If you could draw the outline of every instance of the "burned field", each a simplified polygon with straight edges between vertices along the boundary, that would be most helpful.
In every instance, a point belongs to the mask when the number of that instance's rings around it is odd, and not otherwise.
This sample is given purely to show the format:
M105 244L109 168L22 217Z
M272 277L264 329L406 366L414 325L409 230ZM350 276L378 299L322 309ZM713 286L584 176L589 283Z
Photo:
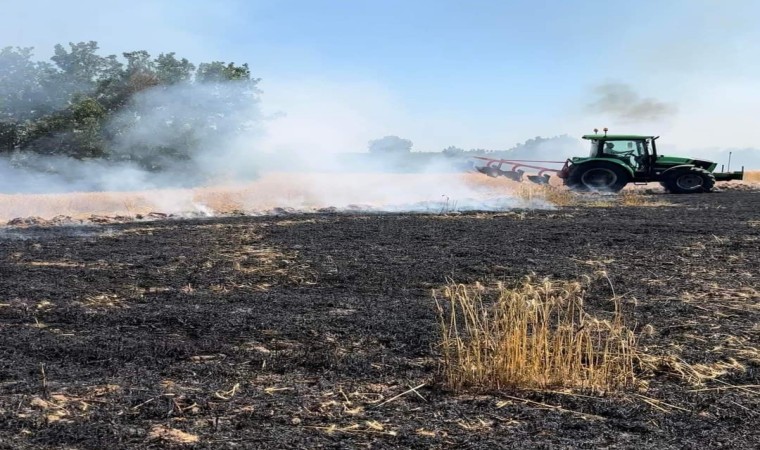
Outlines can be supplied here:
M581 205L554 210L431 215L323 214L161 221L95 226L0 229L0 445L9 448L115 448L138 447L256 448L453 447L478 448L560 446L756 447L759 443L760 379L760 281L758 277L760 230L760 194L727 192L708 195L654 197L662 206ZM636 331L642 359L637 368L638 386L594 396L558 388L448 391L439 377L438 320L432 292L451 280L461 283L513 283L530 274L560 280L590 279L586 299L589 310L604 314L613 296L620 297L628 324Z

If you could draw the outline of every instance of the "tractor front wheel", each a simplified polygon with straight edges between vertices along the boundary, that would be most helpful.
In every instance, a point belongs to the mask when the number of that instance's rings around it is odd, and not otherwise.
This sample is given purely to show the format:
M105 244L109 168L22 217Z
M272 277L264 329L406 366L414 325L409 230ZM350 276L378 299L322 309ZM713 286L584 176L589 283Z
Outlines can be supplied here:
M584 164L571 168L567 177L564 182L570 189L578 191L592 191L617 192L624 188L629 181L630 177L629 173L620 165L603 161Z
M713 174L703 169L696 167L692 167L674 170L671 174L666 173L664 178L661 183L667 192L675 194L700 193L711 192L715 183L715 178Z

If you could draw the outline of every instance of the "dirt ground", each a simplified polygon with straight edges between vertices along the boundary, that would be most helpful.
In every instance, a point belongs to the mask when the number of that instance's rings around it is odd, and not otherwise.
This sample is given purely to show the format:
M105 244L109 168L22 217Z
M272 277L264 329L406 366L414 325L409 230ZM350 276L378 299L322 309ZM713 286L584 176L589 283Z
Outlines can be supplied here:
M320 214L159 221L91 226L0 228L0 448L481 448L560 447L757 448L760 444L760 275L760 193L723 192L709 195L653 196L659 206L582 205L547 211L451 214ZM624 298L629 322L641 335L641 349L654 357L639 369L642 385L636 390L592 396L559 391L448 392L437 377L436 314L431 292L450 278L460 283L514 281L530 273L562 280L595 279L586 299L590 309L609 309L612 292Z

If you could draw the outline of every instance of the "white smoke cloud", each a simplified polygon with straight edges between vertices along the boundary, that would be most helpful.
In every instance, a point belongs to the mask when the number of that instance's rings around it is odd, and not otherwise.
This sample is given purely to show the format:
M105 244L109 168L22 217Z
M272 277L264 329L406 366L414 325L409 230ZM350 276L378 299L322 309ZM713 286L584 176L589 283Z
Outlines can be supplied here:
M177 187L243 186L249 198L234 194L242 210L255 211L279 206L303 210L329 207L389 211L415 211L436 212L480 209L497 210L526 206L503 189L478 187L453 174L455 170L443 157L415 163L415 154L386 156L366 153L368 142L389 133L387 117L395 110L393 98L375 85L364 83L316 84L297 81L290 85L280 85L269 106L266 91L261 102L248 86L231 83L217 84L190 84L151 88L136 95L131 104L115 117L109 127L119 131L112 144L112 160L84 160L19 153L9 160L0 160L0 192L48 193L82 191L110 192L121 191L141 191L139 203L149 202L156 211L212 213L208 207L196 199L195 192ZM193 144L187 160L177 160L172 156L154 157L157 149L174 147L186 138L185 132L191 132ZM249 184L275 171L284 182L279 189L270 177L264 184ZM157 171L144 169L146 156L163 169ZM550 207L537 200L529 207ZM397 172L417 172L407 176Z
M242 83L229 82L224 84L205 83L185 84L152 88L136 94L129 106L111 118L105 127L116 134L109 146L112 153L108 159L77 159L64 156L44 155L21 151L14 152L8 157L0 157L0 191L8 193L29 192L116 191L198 186L223 179L229 181L252 180L262 167L263 158L256 143L262 131L263 122L259 110L258 101L250 86ZM177 149L188 150L181 158L172 152ZM157 170L149 170L149 166L155 166Z
M118 129L125 127L127 131L117 136L114 143L114 157L149 158L162 168L161 172L152 174L158 185L199 185L223 177L228 180L250 180L257 175L262 158L260 147L257 143L260 139L263 123L256 93L250 84L242 82L183 84L149 89L136 95L131 105L112 120L114 127ZM162 156L158 149L176 149L188 148L187 161L177 161L177 156L172 154ZM135 149L143 149L143 154L135 154Z

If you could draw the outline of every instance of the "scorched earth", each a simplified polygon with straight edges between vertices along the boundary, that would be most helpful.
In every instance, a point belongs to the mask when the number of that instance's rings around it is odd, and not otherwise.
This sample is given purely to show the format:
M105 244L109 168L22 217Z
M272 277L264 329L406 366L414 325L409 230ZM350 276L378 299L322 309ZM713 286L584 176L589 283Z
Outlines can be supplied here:
M726 192L706 195L650 197L654 205L627 206L589 202L549 211L449 214L318 214L155 221L93 226L0 228L0 444L7 448L354 448L622 447L751 448L759 446L760 376L759 282L760 196L754 193ZM530 274L560 280L594 279L585 299L591 311L608 309L612 291L623 300L627 321L639 334L640 351L648 357L637 369L640 383L635 389L591 395L559 389L449 392L439 375L438 320L432 292L451 280L461 283L513 283Z

